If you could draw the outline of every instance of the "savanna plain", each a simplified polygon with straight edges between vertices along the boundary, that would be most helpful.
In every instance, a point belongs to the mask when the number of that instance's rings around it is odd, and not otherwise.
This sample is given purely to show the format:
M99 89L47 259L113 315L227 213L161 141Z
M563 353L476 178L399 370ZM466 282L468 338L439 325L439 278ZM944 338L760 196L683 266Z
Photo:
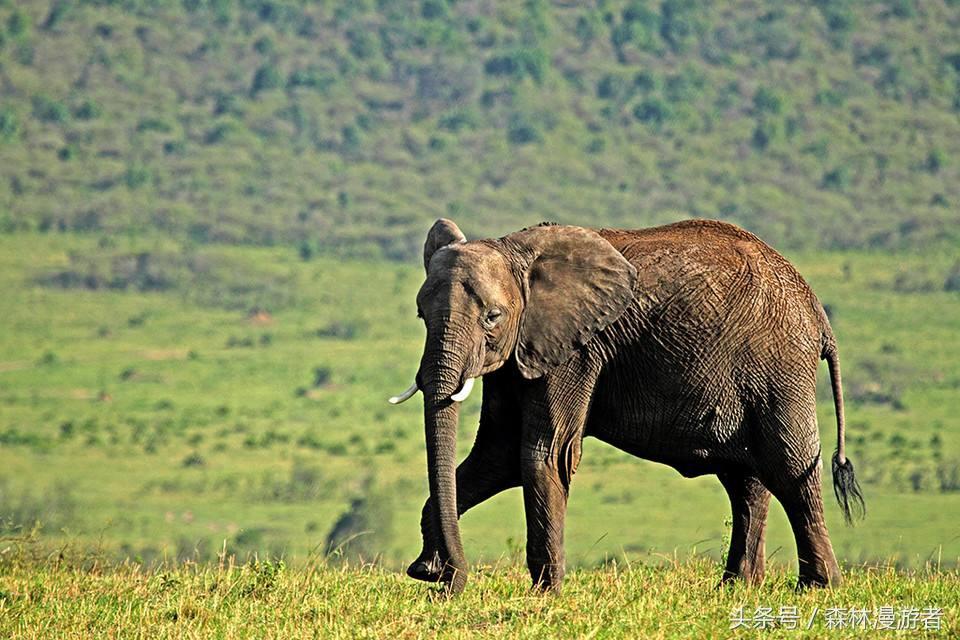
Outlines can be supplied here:
M790 3L603 0L588 2L201 0L0 0L0 637L676 637L882 635L890 612L933 638L960 634L960 114L960 5L954 0L854 0ZM796 552L783 510L773 504L767 541L769 576L762 586L716 589L730 530L727 497L714 477L691 479L588 439L572 487L565 534L570 571L561 594L532 592L523 559L525 529L520 491L510 490L464 514L461 531L472 574L465 593L455 600L402 574L419 550L419 512L428 491L420 398L393 408L385 400L412 380L424 341L413 298L424 276L419 255L426 229L441 216L454 218L470 239L502 235L545 219L594 227L645 227L690 217L727 219L756 233L792 260L826 306L838 340L847 407L847 447L867 500L867 518L848 528L831 497L825 515L846 582L836 590L795 593ZM818 384L818 416L826 455L835 442L833 409L824 366ZM478 423L479 393L461 411L459 455L467 454Z

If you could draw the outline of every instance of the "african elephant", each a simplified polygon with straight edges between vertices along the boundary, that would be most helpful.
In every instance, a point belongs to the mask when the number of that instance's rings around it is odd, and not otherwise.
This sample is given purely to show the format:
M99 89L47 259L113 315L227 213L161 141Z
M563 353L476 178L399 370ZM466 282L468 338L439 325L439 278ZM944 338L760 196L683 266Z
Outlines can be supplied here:
M468 574L457 521L461 513L507 488L522 485L527 527L526 560L535 586L558 589L564 574L563 530L569 486L581 457L581 438L590 435L641 458L668 464L687 477L716 473L729 497L734 516L724 581L740 577L753 584L763 579L765 522L771 493L784 505L798 545L800 587L838 584L841 577L824 520L821 486L821 448L815 412L816 371L820 360L827 359L837 418L837 448L833 458L833 487L848 522L853 509L863 515L863 499L850 461L845 457L843 403L836 343L824 309L804 279L788 261L754 235L728 223L695 219L643 230L590 229L546 223L499 238L468 242L455 223L441 218L430 229L423 252L427 277L417 296L418 314L426 324L426 344L413 386L390 401L396 405L422 390L430 493L422 513L423 551L406 572L416 579L443 582L450 593L462 592ZM455 449L459 407L480 375L484 381L479 429L471 453L455 468Z

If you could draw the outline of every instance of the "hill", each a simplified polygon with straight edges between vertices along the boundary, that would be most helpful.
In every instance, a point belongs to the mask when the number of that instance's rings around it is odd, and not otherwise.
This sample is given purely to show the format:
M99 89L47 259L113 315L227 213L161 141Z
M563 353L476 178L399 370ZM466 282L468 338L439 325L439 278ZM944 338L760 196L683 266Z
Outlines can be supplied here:
M412 259L429 222L443 214L467 220L483 235L503 233L544 218L584 224L635 227L689 216L718 217L742 224L777 246L796 249L957 245L960 193L960 4L956 0L818 1L812 3L696 2L690 0L494 3L483 0L304 2L293 0L5 0L0 3L0 230L141 233L155 231L189 242L284 244L361 256Z

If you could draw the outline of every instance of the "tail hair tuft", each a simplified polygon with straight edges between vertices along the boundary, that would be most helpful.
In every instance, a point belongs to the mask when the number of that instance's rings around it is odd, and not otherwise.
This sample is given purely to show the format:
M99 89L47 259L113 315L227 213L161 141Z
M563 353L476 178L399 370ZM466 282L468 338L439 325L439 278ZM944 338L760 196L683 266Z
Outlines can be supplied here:
M862 520L866 514L866 508L861 489L856 479L852 462L847 458L842 464L839 459L839 452L835 452L832 459L832 469L834 493L841 508L846 524L852 525L854 520Z

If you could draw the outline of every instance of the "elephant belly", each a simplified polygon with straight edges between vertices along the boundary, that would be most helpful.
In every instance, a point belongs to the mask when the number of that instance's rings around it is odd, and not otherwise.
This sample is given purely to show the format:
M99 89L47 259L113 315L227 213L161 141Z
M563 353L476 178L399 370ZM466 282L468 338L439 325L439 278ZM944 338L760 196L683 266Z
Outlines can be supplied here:
M598 384L587 423L585 433L635 456L671 466L685 476L691 477L716 472L730 466L747 463L747 434L744 430L744 409L739 399L732 394L719 393L711 389L702 390L677 382L672 387L662 381L646 381L634 379L632 384Z

